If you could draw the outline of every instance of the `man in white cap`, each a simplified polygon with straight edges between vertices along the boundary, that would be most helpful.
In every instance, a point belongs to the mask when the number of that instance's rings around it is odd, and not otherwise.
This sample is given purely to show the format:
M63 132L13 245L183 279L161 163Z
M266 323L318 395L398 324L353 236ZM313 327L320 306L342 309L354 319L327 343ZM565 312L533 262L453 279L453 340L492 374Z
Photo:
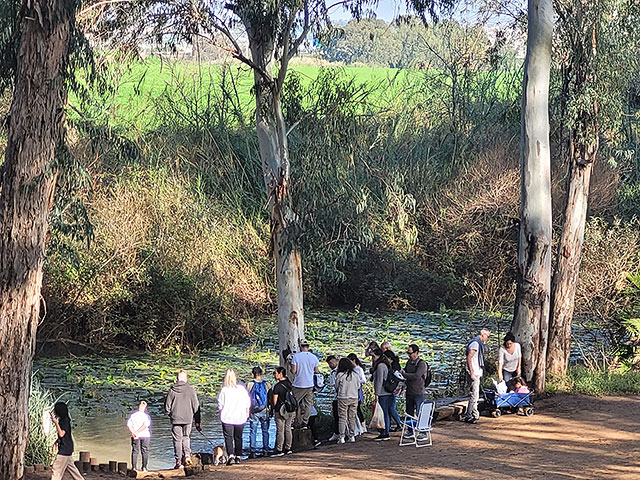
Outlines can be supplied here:
M308 423L314 401L314 374L319 372L318 368L319 364L318 358L314 354L309 351L309 344L306 340L300 339L300 352L293 355L291 362L291 371L294 376L293 387L293 391L294 395L298 401L299 406L296 418L296 422L298 426L304 429L308 428Z

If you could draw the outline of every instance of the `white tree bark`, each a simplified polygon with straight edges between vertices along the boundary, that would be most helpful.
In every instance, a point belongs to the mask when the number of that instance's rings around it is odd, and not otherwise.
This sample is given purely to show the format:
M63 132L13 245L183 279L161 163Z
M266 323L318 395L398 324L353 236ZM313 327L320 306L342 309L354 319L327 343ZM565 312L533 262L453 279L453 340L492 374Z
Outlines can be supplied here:
M271 220L271 248L275 263L278 300L278 319L280 364L285 366L287 354L299 351L299 340L303 337L304 329L303 293L301 260L296 240L297 217L292 208L289 188L290 180L290 166L285 122L282 111L280 87L272 76L275 39L270 39L259 29L252 28L249 21L244 21L247 28L252 59L258 70L254 69L254 83L256 95L256 126L268 204Z
M528 382L533 381L535 391L543 392L545 385L545 368L549 318L552 249L552 219L550 167L549 120L548 102L553 24L553 9L552 0L528 0L528 32L523 87L522 114L521 187L521 216L518 257L516 301L512 329L523 349L523 372Z

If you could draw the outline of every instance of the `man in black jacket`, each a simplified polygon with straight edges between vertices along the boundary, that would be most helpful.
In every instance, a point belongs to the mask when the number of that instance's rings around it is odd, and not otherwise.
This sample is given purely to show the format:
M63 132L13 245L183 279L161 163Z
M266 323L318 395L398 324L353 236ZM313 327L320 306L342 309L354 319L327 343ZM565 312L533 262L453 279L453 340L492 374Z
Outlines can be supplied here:
M424 401L425 379L427 375L428 369L427 363L419 357L419 347L415 344L408 345L407 353L409 357L408 361L402 373L406 381L406 413L413 416L418 416L421 406Z
M172 426L172 436L176 463L174 468L182 468L191 464L190 456L191 452L190 445L190 435L193 421L197 430L201 432L201 416L199 402L195 390L187 382L187 373L183 370L179 370L177 374L177 383L170 388L165 401L165 411L169 415Z

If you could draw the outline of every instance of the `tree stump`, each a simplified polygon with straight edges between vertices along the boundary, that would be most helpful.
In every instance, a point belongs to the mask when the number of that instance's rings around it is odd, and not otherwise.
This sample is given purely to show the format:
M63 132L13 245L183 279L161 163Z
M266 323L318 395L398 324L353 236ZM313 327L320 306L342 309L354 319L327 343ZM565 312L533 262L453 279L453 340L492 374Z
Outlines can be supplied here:
M117 462L115 461L109 461L109 471L115 473L119 472L118 471L117 466Z
M117 462L117 472L124 475L127 475L128 471L128 464L125 462Z
M82 467L82 472L90 472L91 470L91 465L90 461L83 461L82 463L81 461Z
M108 472L110 471L108 463L102 463L104 464L99 464L99 471L102 472Z
M90 452L82 451L80 452L79 453L79 460L82 462L90 462L90 456L91 458Z
M309 429L293 429L292 450L297 451L309 450L314 448L314 442L311 430Z

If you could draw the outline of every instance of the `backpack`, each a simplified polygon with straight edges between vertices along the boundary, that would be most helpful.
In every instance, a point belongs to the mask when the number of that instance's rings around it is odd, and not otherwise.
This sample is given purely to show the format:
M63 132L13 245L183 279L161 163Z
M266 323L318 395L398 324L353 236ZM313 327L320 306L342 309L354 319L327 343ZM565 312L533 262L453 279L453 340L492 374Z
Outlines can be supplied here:
M288 389L284 399L283 405L286 412L291 413L298 411L298 401L294 395L292 389Z
M267 398L268 398L266 382L254 382L251 391L251 413L258 413L264 410L267 406Z
M430 366L426 361L426 374L424 378L424 388L428 388L432 381L433 374ZM425 360L420 360L423 361Z
M383 384L383 388L388 392L393 393L396 391L400 382L400 379L395 375L391 369L389 369L387 377Z

